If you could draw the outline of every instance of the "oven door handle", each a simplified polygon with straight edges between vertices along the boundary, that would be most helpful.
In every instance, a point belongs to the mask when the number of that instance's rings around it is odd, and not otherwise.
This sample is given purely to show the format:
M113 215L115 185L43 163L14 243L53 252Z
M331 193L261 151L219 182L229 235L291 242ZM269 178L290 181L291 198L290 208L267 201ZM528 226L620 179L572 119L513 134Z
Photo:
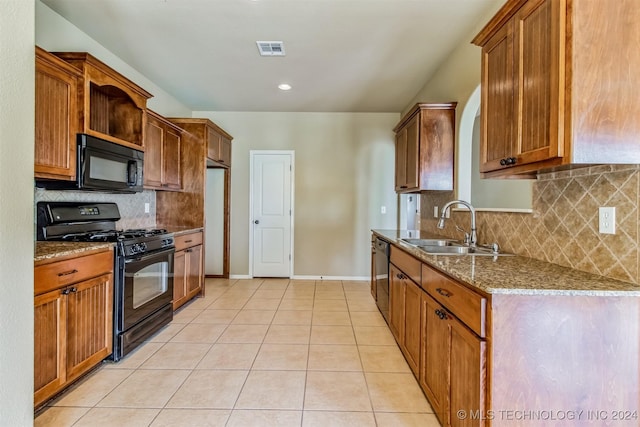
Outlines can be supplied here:
M150 254L146 254L142 256L134 258L126 258L125 260L125 264L127 264L133 262L139 262L147 260L156 257L161 256L165 256L167 255L175 252L175 248L171 248L171 249L164 250L156 252L154 252Z

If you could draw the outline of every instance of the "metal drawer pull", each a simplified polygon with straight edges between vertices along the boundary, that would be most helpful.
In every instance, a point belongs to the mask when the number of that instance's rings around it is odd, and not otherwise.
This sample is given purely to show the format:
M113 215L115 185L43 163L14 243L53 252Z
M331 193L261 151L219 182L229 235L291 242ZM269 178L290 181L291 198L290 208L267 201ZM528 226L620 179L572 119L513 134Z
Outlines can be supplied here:
M184 242L185 244L190 243L192 242L191 238L190 240L187 240Z
M445 297L451 297L453 294L450 292L446 290L441 288L437 288L436 291L437 292L441 295Z
M76 269L74 269L66 272L58 273L59 278L60 277L69 275L77 273L79 271Z

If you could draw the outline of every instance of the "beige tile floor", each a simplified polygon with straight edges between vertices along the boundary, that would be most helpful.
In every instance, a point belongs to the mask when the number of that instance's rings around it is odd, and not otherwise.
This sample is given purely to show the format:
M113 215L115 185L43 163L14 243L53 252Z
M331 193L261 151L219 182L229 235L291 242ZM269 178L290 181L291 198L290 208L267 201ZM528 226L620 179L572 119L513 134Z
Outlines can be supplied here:
M106 363L49 405L35 419L35 427L99 426L278 426L329 427L408 426L433 427L440 426L370 295L368 282L302 281L281 279L239 280L206 279L206 298L196 299L175 314L174 321L118 364Z

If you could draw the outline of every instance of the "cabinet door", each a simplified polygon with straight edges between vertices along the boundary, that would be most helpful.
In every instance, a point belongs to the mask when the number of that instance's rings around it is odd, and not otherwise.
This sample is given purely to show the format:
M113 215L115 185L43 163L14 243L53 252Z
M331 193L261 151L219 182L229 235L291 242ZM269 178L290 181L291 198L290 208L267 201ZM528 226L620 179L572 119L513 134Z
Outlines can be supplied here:
M459 410L464 410L467 414L471 411L481 414L485 414L485 406L486 352L485 343L455 318L451 317L449 321L451 328L450 390L450 422L453 427L479 426L484 425L484 421L473 417L462 418L455 416Z
M417 377L419 374L419 366L421 347L421 320L422 292L418 286L410 280L405 279L405 291L404 302L405 300L404 310L405 314L404 319L404 342L403 351L410 367Z
M186 300L187 264L186 250L176 251L174 255L174 278L173 301L173 309L175 310L183 304Z
M186 250L188 259L187 260L187 286L186 291L189 298L194 296L201 291L203 274L203 256L202 245L197 245Z
M145 150L144 157L144 185L150 187L161 188L162 184L163 150L164 140L164 132L162 123L148 115L145 136L145 141L144 146Z
M389 285L390 303L389 326L392 333L402 347L404 334L404 289L405 285L403 279L403 274L398 268L391 264L389 272Z
M443 425L448 425L449 390L450 336L450 323L446 320L449 316L439 304L425 293L422 293L422 315L423 329L422 352L420 364L420 384L425 392L437 417Z
M181 157L180 153L181 147L181 135L173 129L167 127L165 131L163 149L163 157L162 161L163 167L163 176L162 183L163 187L180 190L181 188Z
M504 167L499 161L512 156L517 136L517 131L515 110L516 106L514 95L516 91L516 82L514 74L513 41L513 27L510 21L494 35L482 49L481 143L480 152L480 172L486 172L500 169Z
M113 299L113 291L112 274L107 274L72 285L68 289L67 314L68 318L67 331L67 359L66 363L67 375L67 381L71 381L107 357L112 351L113 325L112 321Z
M420 117L421 113L417 113L406 125L406 168L405 185L408 190L413 190L418 189L420 185L419 180L419 171L420 129Z
M34 405L37 406L60 390L66 379L65 350L67 324L66 319L66 298L59 289L35 297L34 306Z
M207 157L215 161L220 161L220 150L221 136L213 129L207 126Z
M57 68L55 64L61 59L52 58L50 54L37 50L35 81L35 176L39 178L51 178L65 180L74 180L76 176L76 135L79 129L78 108L78 81L76 76L65 71L63 66Z
M516 63L517 81L517 97L519 101L519 116L517 121L519 132L518 144L514 153L517 158L517 165L530 163L560 157L558 136L560 107L558 101L560 86L563 82L559 82L559 62L560 46L559 19L562 1L531 0L520 9L515 18L515 34L514 55Z
M407 164L407 128L403 127L396 135L395 156L395 188L396 192L401 192L407 190L407 181L406 172Z
M219 162L227 166L231 166L231 140L225 137L221 137L220 144L220 157Z

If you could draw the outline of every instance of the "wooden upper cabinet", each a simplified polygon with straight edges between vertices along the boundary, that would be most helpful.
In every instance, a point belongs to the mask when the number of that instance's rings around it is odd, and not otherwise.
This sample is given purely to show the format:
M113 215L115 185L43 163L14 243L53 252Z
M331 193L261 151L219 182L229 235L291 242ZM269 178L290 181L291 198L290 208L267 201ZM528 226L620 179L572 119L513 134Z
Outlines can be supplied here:
M79 103L80 131L87 134L139 150L143 149L146 102L152 95L133 82L88 53L84 52L54 52L54 54L77 68L81 73L79 88Z
M394 129L396 136L396 175L395 186L397 192L418 192L424 190L453 190L455 109L457 102L441 104L417 104L405 115Z
M145 147L144 168L144 187L164 190L180 190L182 182L181 169L181 149L182 129L151 110L146 110L146 127L144 143Z
M482 141L491 141L491 144L483 144L480 151L481 155L481 172L499 169L501 160L511 156L515 148L517 130L514 122L516 83L513 67L513 25L507 25L499 30L488 42L482 51L481 120Z
M214 123L208 119L196 118L170 118L171 121L192 134L204 142L206 148L207 166L215 168L229 168L231 165L231 146L233 137Z
M76 136L79 128L78 117L78 82L82 75L78 70L57 57L36 46L35 103L35 178L43 178L65 180L74 180L76 176Z
M615 1L541 0L508 0L472 42L482 48L481 152L480 169L488 177L530 175L542 170L573 165L605 163L640 163L640 98L631 94L640 92L640 76L627 71L640 67L640 51L632 40L640 31L640 5L634 0Z

